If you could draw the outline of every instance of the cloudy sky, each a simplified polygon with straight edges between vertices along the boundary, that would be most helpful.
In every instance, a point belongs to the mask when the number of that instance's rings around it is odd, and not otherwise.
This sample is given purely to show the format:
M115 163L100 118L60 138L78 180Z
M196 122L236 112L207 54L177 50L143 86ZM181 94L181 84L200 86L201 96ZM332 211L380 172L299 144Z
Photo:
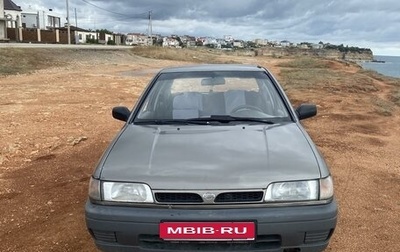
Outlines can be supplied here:
M285 40L298 43L303 41L316 43L320 41L346 45L371 48L375 55L400 55L400 0L306 0L302 1L296 0L199 0L68 0L69 4L71 25L75 25L75 10L76 8L78 26L87 29L108 29L112 31L125 33L132 32L148 33L148 12L152 10L152 27L153 33L164 35L177 34L182 35L223 37L223 35L231 35L235 38L249 40L260 38L276 41ZM21 6L23 10L40 11L47 11L51 9L65 20L66 12L66 1L46 0L13 0L16 4Z

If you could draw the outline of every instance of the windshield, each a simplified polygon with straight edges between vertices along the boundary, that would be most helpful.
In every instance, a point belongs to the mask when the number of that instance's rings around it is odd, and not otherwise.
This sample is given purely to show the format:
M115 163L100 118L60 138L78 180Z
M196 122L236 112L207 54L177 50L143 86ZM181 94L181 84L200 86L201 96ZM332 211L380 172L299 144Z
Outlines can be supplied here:
M240 119L244 118L251 119L289 119L289 114L282 100L274 86L271 82L266 73L258 71L253 72L247 71L223 72L208 71L202 72L164 73L159 76L141 106L135 122L153 120L191 120L201 118L209 118L217 116L223 116L231 118Z

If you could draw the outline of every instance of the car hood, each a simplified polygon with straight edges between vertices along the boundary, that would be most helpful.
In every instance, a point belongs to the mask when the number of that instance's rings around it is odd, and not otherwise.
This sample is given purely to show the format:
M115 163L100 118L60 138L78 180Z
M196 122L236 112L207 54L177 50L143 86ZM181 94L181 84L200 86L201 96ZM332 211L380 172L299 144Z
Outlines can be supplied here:
M102 165L101 180L147 183L152 189L181 190L246 189L253 189L266 188L270 182L292 180L315 179L320 177L320 172L315 154L302 129L295 122L271 125L204 126L173 126L169 125L153 126L128 125L110 150Z

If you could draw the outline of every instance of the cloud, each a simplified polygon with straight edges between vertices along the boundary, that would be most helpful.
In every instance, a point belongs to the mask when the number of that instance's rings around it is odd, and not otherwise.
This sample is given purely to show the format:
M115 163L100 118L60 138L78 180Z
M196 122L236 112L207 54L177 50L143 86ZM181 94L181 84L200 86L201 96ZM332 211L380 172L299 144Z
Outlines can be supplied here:
M167 0L116 0L112 1L100 0L69 0L71 21L75 21L73 11L76 7L79 26L89 29L105 28L111 30L124 33L133 32L147 32L148 22L148 12L152 10L153 33L170 34L186 34L196 36L222 36L228 34L237 38L248 39L263 38L273 40L290 40L296 42L308 41L313 42L324 41L334 43L340 43L358 46L358 41L366 41L375 46L381 44L387 45L391 43L393 49L396 49L395 43L400 40L400 14L400 5L397 0L332 0L328 1L312 0L305 1L291 0L253 0L241 1L219 0ZM26 3L37 9L50 9L65 16L66 10L65 1L39 0L31 0ZM18 4L27 7L18 1L14 0Z

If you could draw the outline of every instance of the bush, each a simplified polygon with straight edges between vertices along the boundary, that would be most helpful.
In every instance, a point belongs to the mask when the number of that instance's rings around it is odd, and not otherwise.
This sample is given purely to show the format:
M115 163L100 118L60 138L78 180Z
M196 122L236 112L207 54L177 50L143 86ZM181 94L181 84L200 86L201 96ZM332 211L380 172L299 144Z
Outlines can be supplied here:
M86 43L91 44L99 44L99 40L94 38L90 38L86 40Z

